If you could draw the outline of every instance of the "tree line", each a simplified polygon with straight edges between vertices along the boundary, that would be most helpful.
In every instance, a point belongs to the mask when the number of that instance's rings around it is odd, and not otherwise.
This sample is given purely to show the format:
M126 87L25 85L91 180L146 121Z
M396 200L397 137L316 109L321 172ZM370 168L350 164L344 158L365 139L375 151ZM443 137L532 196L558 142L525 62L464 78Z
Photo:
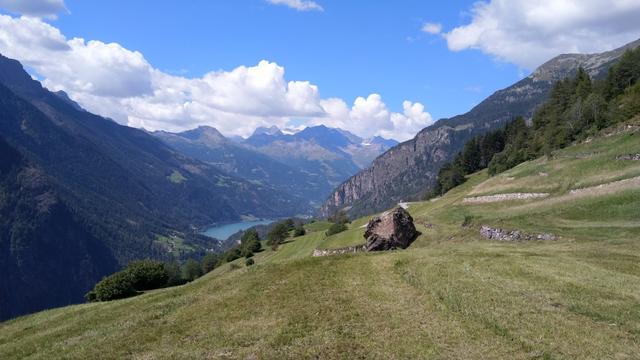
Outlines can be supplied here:
M617 63L610 68L605 78L594 81L584 69L579 68L574 76L556 82L549 95L549 99L536 110L529 125L522 117L517 117L503 128L475 137L468 141L451 162L447 163L441 168L431 191L427 193L426 198L441 196L449 190L465 182L465 176L486 168L491 176L507 170L521 163L545 155L552 158L553 151L567 146L576 141L583 140L604 128L629 119L640 112L640 48L626 51Z
M245 266L251 266L255 264L253 255L263 250L260 236L254 228L250 228L243 233L239 244L220 254L216 253L208 253L201 260L189 259L180 265L176 262L164 262L148 259L130 262L126 268L104 278L95 285L94 289L87 293L85 297L89 302L102 301L107 301L134 296L148 290L181 285L196 279L224 264L232 262L240 258L245 258ZM266 244L275 251L289 236L298 237L306 233L302 222L291 219L286 219L273 225L267 236Z

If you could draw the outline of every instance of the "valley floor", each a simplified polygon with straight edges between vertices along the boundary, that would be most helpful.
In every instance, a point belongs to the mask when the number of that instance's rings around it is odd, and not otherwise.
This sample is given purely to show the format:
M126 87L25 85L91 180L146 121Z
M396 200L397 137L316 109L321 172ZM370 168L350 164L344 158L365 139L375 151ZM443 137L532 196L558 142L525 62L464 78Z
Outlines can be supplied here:
M552 159L537 159L490 179L485 172L472 175L466 183L437 200L407 204L421 235L408 250L311 258L314 249L343 247L361 242L367 217L353 222L348 231L326 238L327 223L308 224L308 235L291 240L275 252L266 250L256 256L256 265L244 268L244 258L226 265L189 284L119 301L78 305L42 312L0 324L0 358L51 359L55 358L212 359L314 358L375 359L431 358L436 359L639 359L640 347L640 189L636 186L572 197L570 191L640 176L640 161L615 161L620 154L640 154L640 132L627 131L556 152ZM481 238L479 228L484 225L533 233L548 232L559 237L551 241L500 242ZM485 203L465 203L464 198L509 193L549 193L548 197Z

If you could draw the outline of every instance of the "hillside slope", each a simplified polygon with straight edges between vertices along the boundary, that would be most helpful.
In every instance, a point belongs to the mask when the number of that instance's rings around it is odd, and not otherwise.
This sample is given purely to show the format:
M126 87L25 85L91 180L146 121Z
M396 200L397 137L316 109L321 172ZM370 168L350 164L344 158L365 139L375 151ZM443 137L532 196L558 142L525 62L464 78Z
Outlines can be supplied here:
M295 358L584 359L618 358L631 360L640 352L640 222L640 162L634 159L640 152L640 117L633 122L605 131L601 136L553 153L551 157L532 160L492 178L483 171L470 176L468 181L436 200L407 204L421 235L407 250L314 258L310 255L316 247L337 247L359 243L367 217L353 222L348 231L326 238L323 223L309 224L310 234L291 240L275 252L268 250L256 255L256 265L246 268L237 263L225 265L189 285L152 292L125 300L72 306L38 313L0 324L0 358L15 358ZM480 226L556 235L556 240L511 242L486 239L480 235ZM493 194L546 193L546 198L492 202L465 200Z
M439 169L461 150L466 141L479 134L502 127L516 116L530 118L536 108L545 101L555 81L573 75L579 67L583 67L593 78L603 77L610 66L615 63L626 50L639 47L639 40L612 51L598 54L567 54L558 56L539 67L531 75L511 86L496 92L466 113L452 118L439 120L433 125L422 130L412 139L392 148L374 160L373 164L350 178L336 188L323 205L322 214L327 215L340 209L346 209L352 214L359 216L382 210L400 201L420 199L433 185Z
M58 217L67 214L73 218L56 219L60 224L79 223L86 232L70 231L50 240L58 243L48 252L37 250L27 254L33 266L20 267L24 273L19 277L4 271L0 276L7 280L11 276L14 286L24 288L25 292L0 291L0 302L16 304L15 308L38 310L50 306L82 301L84 293L107 272L114 270L114 265L102 266L96 259L102 257L106 263L115 258L119 267L131 260L148 257L168 259L185 255L175 251L176 243L184 243L186 256L198 256L218 246L216 241L197 234L195 229L216 222L240 219L241 215L254 215L260 217L275 217L295 214L302 206L295 198L266 186L257 185L230 175L202 162L186 157L141 130L119 125L112 121L82 110L59 94L49 92L27 74L19 62L0 56L0 137L30 165L38 169L38 178L43 178L65 211L55 212ZM102 254L70 259L63 244L77 244L94 239L101 243ZM9 243L18 238L24 248L36 248L44 233L0 231L0 243ZM65 288L54 282L32 280L50 275L50 269L44 264L50 261L68 267L69 273L60 268L60 274L74 274L60 279L82 285ZM31 214L20 212L18 208L6 208L7 212L20 215L13 223L29 223ZM17 185L12 196L30 196L28 189ZM20 262L17 252L5 252L9 262ZM0 197L1 207L9 206L4 197ZM14 315L23 313L11 310L0 313ZM70 271L83 266L87 272Z

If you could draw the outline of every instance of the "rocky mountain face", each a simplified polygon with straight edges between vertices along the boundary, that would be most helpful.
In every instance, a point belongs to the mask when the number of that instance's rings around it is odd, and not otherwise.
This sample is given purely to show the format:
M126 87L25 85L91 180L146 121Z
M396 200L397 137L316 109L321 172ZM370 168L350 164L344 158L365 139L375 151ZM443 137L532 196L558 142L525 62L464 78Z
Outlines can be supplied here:
M322 125L307 128L293 134L285 134L272 128L270 132L258 131L244 141L244 145L305 172L323 179L323 188L329 187L327 194L337 185L349 177L370 164L373 159L397 143L393 140L379 138L374 142L369 142L345 130L331 128Z
M0 226L0 246L2 250L0 283L21 291L0 291L0 304L25 302L3 316L81 301L84 293L104 275L134 259L149 257L163 259L202 255L206 249L214 249L220 245L216 241L197 234L196 228L216 222L236 220L245 215L264 217L287 216L298 211L301 205L296 198L268 187L233 176L210 165L187 157L143 131L123 126L78 108L63 95L49 92L27 74L19 62L0 56L0 138L6 145L0 156L3 162L11 151L17 153L11 173L0 172L5 187L0 191L0 210L3 214ZM48 279L52 274L60 274L59 281L37 281L33 279Z
M378 137L366 140L346 131L322 126L309 127L301 131L281 130L274 126L268 128L259 128L247 139L228 139L212 127L203 127L180 133L156 132L152 134L172 147L188 156L208 163L223 171L264 186L268 186L291 195L308 205L308 209L317 208L333 189L337 185L361 169L369 165L373 159L396 144L396 141Z
M289 215L312 213L312 205L321 202L328 192L319 186L323 180L308 173L287 165L264 154L226 138L222 134L212 127L203 126L195 129L180 133L172 133L161 131L154 132L153 135L167 144L185 155L209 164L227 173L266 187L272 187L275 191L288 194L302 204L298 212Z
M467 140L479 134L501 127L516 116L530 118L537 107L545 101L555 81L572 75L582 66L591 76L596 78L605 75L608 68L628 49L640 46L640 39L615 50L597 54L573 54L561 55L542 65L529 76L511 86L496 92L465 114L438 121L433 125L422 130L412 139L392 148L374 160L372 165L353 176L337 187L322 206L321 211L325 216L341 209L347 210L350 214L359 216L384 210L401 201L414 200L422 197L431 187L441 166L452 158L460 151Z

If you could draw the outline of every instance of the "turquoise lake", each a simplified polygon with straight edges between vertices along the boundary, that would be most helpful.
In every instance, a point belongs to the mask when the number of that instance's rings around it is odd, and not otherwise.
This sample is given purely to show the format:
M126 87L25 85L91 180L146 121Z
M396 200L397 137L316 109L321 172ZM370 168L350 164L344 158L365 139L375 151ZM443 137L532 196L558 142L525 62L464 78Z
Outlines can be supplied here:
M244 230L256 225L265 225L269 224L273 222L273 220L257 220L255 221L244 221L219 225L206 229L202 234L221 240L225 240L235 233L239 231Z

